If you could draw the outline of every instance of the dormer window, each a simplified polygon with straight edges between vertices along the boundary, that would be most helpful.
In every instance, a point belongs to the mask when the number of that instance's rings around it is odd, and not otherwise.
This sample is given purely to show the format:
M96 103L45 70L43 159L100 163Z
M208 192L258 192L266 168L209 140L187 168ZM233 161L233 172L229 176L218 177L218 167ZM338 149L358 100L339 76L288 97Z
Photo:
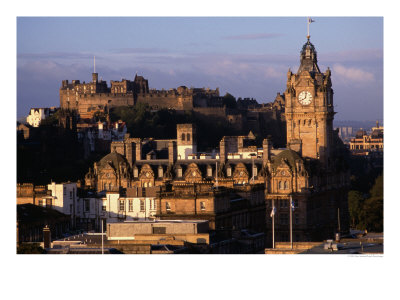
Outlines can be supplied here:
M138 176L138 170L135 166L134 171L134 177L137 178Z
M210 177L212 176L212 169L213 168L209 167L207 169L207 176Z
M232 176L232 171L231 167L228 167L227 170L227 176L230 177Z
M178 177L182 177L182 170L183 169L179 168L177 170L177 175Z

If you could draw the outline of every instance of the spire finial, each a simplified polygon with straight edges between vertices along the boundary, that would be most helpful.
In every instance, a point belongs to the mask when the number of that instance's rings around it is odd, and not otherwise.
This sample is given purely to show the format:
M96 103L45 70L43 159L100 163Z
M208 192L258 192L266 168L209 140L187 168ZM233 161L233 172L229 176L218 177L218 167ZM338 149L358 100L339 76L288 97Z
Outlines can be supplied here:
M94 73L96 73L95 68L95 55L94 58Z
M314 20L310 17L308 17L307 20L307 38L309 41L310 37L309 26L312 22L315 22L315 20Z

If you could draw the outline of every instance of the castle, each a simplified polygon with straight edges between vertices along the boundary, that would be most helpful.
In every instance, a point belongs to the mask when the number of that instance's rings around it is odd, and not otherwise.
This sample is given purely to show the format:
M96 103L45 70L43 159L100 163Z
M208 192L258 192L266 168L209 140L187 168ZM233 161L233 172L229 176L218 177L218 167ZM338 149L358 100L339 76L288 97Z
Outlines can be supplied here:
M60 107L69 110L76 110L81 118L89 118L97 111L101 111L120 106L132 106L138 103L146 103L153 109L161 109L190 110L196 107L204 107L221 106L221 99L218 88L214 90L202 88L188 88L185 86L181 86L176 89L162 90L149 89L148 81L141 76L136 75L134 81L123 79L120 81L111 81L110 88L105 81L98 79L98 73L92 73L92 81L88 83L82 83L78 80L72 80L72 84L67 80L63 80L60 90Z
M294 74L289 70L287 74L287 85L283 96L279 95L272 106L282 106L286 120L286 148L274 148L269 138L263 140L261 147L257 146L254 135L250 132L246 135L238 136L226 136L221 139L219 148L210 153L197 152L196 127L191 124L178 124L176 139L163 140L133 138L126 134L123 141L111 143L111 153L103 158L90 169L85 178L85 185L96 190L110 192L117 190L134 188L163 187L158 196L160 203L156 216L163 219L179 216L194 219L201 217L202 208L208 203L204 200L197 203L198 190L212 194L210 218L214 218L213 228L217 230L226 228L234 224L250 224L258 213L263 213L264 226L267 237L271 238L273 226L277 241L289 241L289 219L293 210L294 241L320 240L327 237L332 237L335 232L348 230L347 192L349 185L349 173L343 158L343 146L332 126L334 116L333 95L330 69L322 74L317 63L317 53L308 36L307 41L301 49L299 70ZM217 211L223 209L223 199L218 200L213 191L219 188L229 189L235 193L240 193L246 187L257 192L248 198L251 205L247 208L252 212L247 215L230 216L230 222L226 221L228 215L225 209L224 219L218 220ZM118 83L118 88L123 88L124 96L117 94L105 102L114 105L128 94L133 103L152 97L152 93L147 90L147 82L137 76L132 84L127 81L123 84ZM219 91L203 91L197 94L192 90L183 89L175 92L174 97L189 105L197 105L197 100L217 96ZM83 108L81 97L91 99L91 94L78 94L76 105ZM258 202L257 198L262 187L262 203ZM268 216L272 210L277 223ZM187 204L193 202L193 208L188 211ZM97 76L90 85L94 87L97 83ZM103 95L92 99L105 99ZM186 99L183 95L183 91L188 92ZM235 199L230 199L233 208ZM112 83L112 89L117 87Z

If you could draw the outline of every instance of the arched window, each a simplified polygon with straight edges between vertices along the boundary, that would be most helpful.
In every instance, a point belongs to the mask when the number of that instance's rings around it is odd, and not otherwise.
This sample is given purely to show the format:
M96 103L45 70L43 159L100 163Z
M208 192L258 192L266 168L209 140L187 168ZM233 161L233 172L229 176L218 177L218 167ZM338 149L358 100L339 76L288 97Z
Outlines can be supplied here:
M287 190L288 188L288 183L286 180L284 183L284 189Z
M227 175L228 177L232 176L232 171L231 167L228 167L227 170Z
M187 141L190 141L190 135L189 132L186 136Z
M185 141L185 135L186 134L182 133L181 140L184 141Z
M279 189L283 189L283 182L281 181L279 181Z

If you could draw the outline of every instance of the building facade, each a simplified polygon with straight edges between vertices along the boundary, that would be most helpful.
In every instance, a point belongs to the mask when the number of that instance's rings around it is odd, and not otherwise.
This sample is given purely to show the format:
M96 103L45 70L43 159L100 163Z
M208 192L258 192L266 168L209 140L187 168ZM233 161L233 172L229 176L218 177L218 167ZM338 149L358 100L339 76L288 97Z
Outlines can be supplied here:
M278 94L275 103L285 110L287 141L287 148L273 148L270 138L265 138L260 147L251 131L247 136L226 136L221 139L219 147L210 153L200 152L196 145L196 128L189 124L177 125L177 139L161 140L132 138L127 134L123 141L112 142L111 152L91 168L85 178L85 186L102 191L117 189L161 187L156 217L164 219L195 219L200 218L208 220L213 231L227 228L232 232L236 229L264 230L267 234L267 243L271 242L274 226L276 241L289 241L290 206L292 209L293 238L298 241L310 241L333 237L336 231L345 232L348 228L347 192L349 185L349 172L344 159L344 146L332 126L334 115L331 75L329 68L323 73L319 70L316 50L309 37L301 50L299 71L294 75L289 69L287 76L287 85L284 95ZM268 216L274 208L275 214L273 219ZM261 220L262 224L252 224L253 220Z

